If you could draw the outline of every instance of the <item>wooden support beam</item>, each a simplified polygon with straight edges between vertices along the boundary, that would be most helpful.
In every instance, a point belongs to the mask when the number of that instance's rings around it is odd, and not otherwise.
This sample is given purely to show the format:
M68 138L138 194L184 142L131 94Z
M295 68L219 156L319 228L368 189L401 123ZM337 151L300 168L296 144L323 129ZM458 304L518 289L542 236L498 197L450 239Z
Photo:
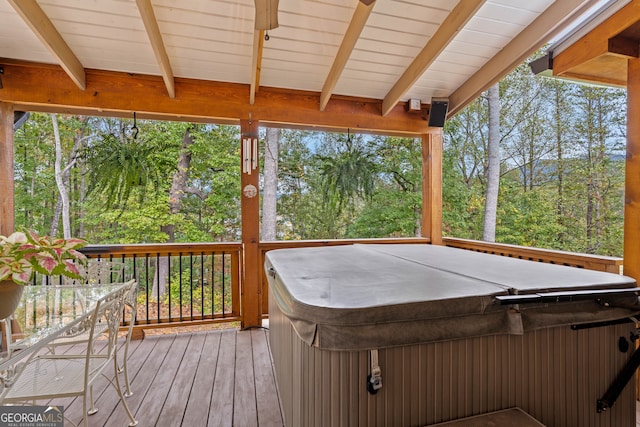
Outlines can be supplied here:
M570 71L574 68L599 57L609 52L609 40L617 35L625 29L636 23L640 18L640 2L636 1L631 1L610 17L576 42L558 54L553 57L553 75L562 75Z
M422 137L422 237L429 238L432 244L442 244L442 152L442 129L421 136Z
M163 41L155 14L150 0L135 0L142 19L156 59L160 68L162 76L166 86L169 98L175 98L175 86L174 77L167 52Z
M8 0L9 2L35 34L56 59L60 65L77 86L83 90L86 88L86 80L84 68L80 61L75 55L47 16L35 0Z
M439 27L435 34L431 37L427 43L387 94L383 100L382 111L383 116L389 113L396 105L409 88L413 86L431 64L450 43L453 39L464 26L475 14L480 7L484 4L485 0L466 0L459 2Z
M7 236L13 232L15 227L14 204L14 144L13 140L14 134L13 128L14 116L14 110L12 104L0 102L0 203L0 235Z
M320 112L324 110L332 95L339 78L370 15L376 0L366 3L359 1L337 53L329 73L323 86L320 98Z
M240 120L241 132L240 150L241 160L241 188L242 240L244 251L244 268L241 286L241 299L242 329L261 325L261 314L260 310L262 270L261 255L259 247L260 235L259 171L258 134L259 127L257 121Z
M608 51L609 53L629 58L638 58L639 56L640 45L638 41L619 36L618 37L614 37L608 40Z
M58 113L129 117L132 111L137 111L140 118L238 124L240 118L251 118L270 126L345 132L348 127L358 132L399 136L418 135L428 132L428 123L419 115L408 113L401 104L385 117L381 117L381 100L340 96L334 96L324 112L318 111L320 93L262 87L253 106L247 102L248 85L176 78L176 99L167 98L162 78L155 76L137 75L87 69L87 91L81 91L72 85L58 66L4 60L0 58L0 63L4 68L2 79L4 88L0 92L0 101L13 103L16 109L26 111L54 111Z
M562 0L553 3L527 27L515 37L488 62L453 93L449 97L450 103L448 117L454 115L480 95L486 89L497 82L504 76L564 29L568 23L579 17L590 8L597 4L599 0ZM554 71L556 65L554 56Z
M250 91L250 103L252 106L255 102L255 95L259 88L260 81L260 77L265 30L255 30L254 33L253 49L252 60L252 73Z
M635 278L640 284L640 122L636 119L640 114L640 59L632 59L628 61L627 96L627 133L625 175L625 198L624 215L623 274Z

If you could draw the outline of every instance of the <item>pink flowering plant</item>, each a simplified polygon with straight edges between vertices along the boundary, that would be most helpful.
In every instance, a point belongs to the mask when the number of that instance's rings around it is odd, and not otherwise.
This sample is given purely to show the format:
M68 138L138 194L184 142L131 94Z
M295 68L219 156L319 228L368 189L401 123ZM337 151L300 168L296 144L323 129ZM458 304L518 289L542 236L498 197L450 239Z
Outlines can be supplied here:
M82 279L78 265L86 266L87 258L77 250L86 245L86 240L74 238L68 239L41 237L33 231L25 232L15 232L9 236L0 236L0 281L11 280L17 284L24 285L29 283L35 272L45 275L63 275L71 278Z

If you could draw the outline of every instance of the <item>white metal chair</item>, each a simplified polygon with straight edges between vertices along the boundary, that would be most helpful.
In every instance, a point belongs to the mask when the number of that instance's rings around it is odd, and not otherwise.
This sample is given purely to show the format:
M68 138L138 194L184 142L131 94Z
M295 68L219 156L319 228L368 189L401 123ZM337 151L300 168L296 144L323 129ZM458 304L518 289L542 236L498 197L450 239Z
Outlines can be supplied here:
M108 295L98 302L96 308L82 325L88 332L89 336L84 354L63 355L49 354L38 355L28 361L17 374L12 385L5 389L0 399L1 404L13 404L29 402L38 400L79 396L83 398L83 415L87 413L87 399L94 381L102 374L108 380L117 392L132 426L137 424L124 398L117 372L117 336L124 309L126 296L132 292L132 288L137 288L137 284L133 279L117 291ZM107 345L98 351L94 351L94 341L99 334L97 325L106 325ZM113 362L114 376L113 380L103 373ZM88 425L87 416L83 416L84 427ZM96 411L91 398L92 413Z
M93 259L89 262L83 275L86 279L71 279L67 278L62 282L66 285L83 285L90 286L92 285L123 281L125 264L121 262ZM129 317L128 332L125 341L122 362L122 366L118 365L118 373L124 373L125 381L125 392L124 394L127 398L133 394L131 390L127 367L128 352L136 317L137 307L137 286L134 286L129 293L125 294L125 307L130 313ZM84 342L88 339L88 331L66 336L57 339L50 343L48 347L51 353L55 353L55 348L61 346L78 344ZM102 326L102 331L104 331L104 326Z
M131 287L130 291L124 296L124 302L125 306L130 312L128 327L124 349L122 367L118 366L118 372L124 372L125 388L126 390L124 394L127 398L133 394L130 387L127 365L129 346L132 336L136 318L137 310L137 301L138 287L136 286Z

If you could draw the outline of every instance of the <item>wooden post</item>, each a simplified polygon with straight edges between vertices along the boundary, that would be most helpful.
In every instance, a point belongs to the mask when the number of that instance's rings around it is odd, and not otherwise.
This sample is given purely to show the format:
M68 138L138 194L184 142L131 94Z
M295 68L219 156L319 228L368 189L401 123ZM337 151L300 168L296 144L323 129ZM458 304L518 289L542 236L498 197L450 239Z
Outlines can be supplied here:
M259 244L260 236L259 197L258 131L259 127L258 121L241 120L241 192L242 238L244 257L241 297L242 329L254 326L261 326L262 322L260 309L261 293L261 272Z
M15 225L14 208L14 153L13 126L14 114L13 105L8 103L0 102L0 235L10 235L14 230Z
M627 129L625 185L624 229L623 270L624 274L633 278L640 282L640 118L640 59L630 59L628 63L627 104Z
M424 134L422 140L422 236L431 239L431 243L441 245L442 243L442 131L438 130L432 133Z

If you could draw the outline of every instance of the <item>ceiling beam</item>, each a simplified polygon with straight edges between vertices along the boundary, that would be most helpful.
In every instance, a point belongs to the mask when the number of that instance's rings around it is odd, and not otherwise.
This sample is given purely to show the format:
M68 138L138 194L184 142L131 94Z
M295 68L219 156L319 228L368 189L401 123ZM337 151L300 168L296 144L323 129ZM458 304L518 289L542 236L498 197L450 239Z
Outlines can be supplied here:
M374 6L375 0L366 3L361 0L358 3L351 20L328 75L323 86L320 99L320 111L324 111L327 104L332 95L338 80L349 58Z
M0 101L14 104L14 109L22 111L37 111L119 117L130 117L132 111L137 111L138 117L191 122L201 122L227 124L238 124L241 118L257 120L267 126L344 132L347 128L357 132L397 136L414 136L432 132L421 115L411 114L400 104L385 117L381 117L381 100L335 95L323 113L318 110L320 92L280 89L262 86L253 106L247 103L248 84L214 82L176 77L176 99L167 98L162 78L155 76L87 69L87 91L81 91L64 77L64 71L56 65L30 63L0 58L0 64L4 69L3 79L4 87L0 92Z
M564 29L569 23L598 3L598 0L563 0L556 1L515 37L480 69L455 91L449 97L450 103L448 117L454 115L476 98L489 87L497 82L505 75L512 70Z
M570 72L574 68L608 53L611 46L609 41L624 30L640 20L640 2L632 1L581 38L558 54L553 56L553 74L562 76Z
M253 105L255 101L255 95L259 89L262 58L263 51L265 30L254 30L253 50L252 59L252 74L250 88L250 104Z
M75 55L53 24L35 0L8 0L12 6L55 58L68 75L79 88L83 90L86 88L86 80L85 71L83 65Z
M142 19L155 56L161 71L162 75L168 94L169 98L175 98L175 84L173 72L170 63L160 31L156 17L150 0L135 0Z
M438 29L387 94L383 101L382 114L385 115L398 103L405 94L416 82L444 49L445 49L467 22L474 16L477 11L485 2L485 0L465 0L458 3L445 19Z

